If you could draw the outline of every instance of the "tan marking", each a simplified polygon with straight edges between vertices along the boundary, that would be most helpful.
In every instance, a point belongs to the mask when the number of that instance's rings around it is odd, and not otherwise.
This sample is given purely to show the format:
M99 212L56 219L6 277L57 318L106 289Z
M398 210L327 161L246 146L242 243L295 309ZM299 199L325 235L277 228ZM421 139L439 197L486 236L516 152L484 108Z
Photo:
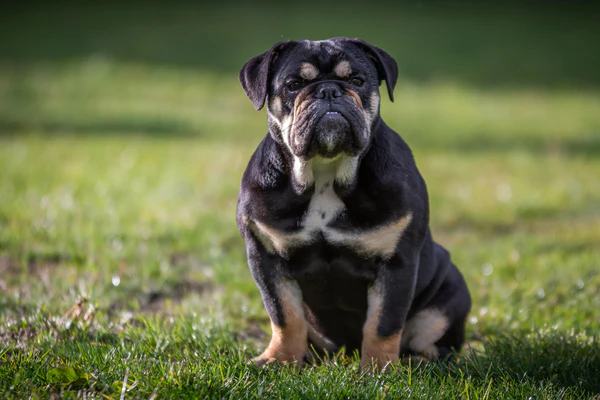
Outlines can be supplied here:
M305 190L309 186L314 182L314 178L310 160L306 161L301 159L298 157L294 157L294 165L293 169L294 173L297 183L301 184Z
M310 231L321 230L325 229L329 223L333 220L345 209L345 205L335 192L333 187L336 172L339 167L340 157L332 159L324 159L318 156L311 160L311 168L314 176L315 190L312 196L302 224L305 229ZM325 213L325 218L322 217L322 213Z
M285 144L291 152L293 156L293 177L298 184L304 188L306 188L311 185L313 181L312 170L310 167L310 161L305 161L294 155L290 141L292 136L294 121L296 113L296 108L295 106L292 115L285 116L281 122L275 119L280 127L282 138Z
M351 66L349 62L345 60L343 60L338 63L334 68L334 72L337 76L341 78L345 78L349 77L352 71L352 70Z
M283 109L282 106L282 101L280 97L278 96L274 96L269 105L270 110L274 116L278 119L280 118Z
M304 160L296 156L293 147L297 146L300 139L294 135L294 124L297 119L297 115L303 111L309 104L309 102L305 101L309 99L309 91L305 90L302 90L295 99L291 115L285 116L279 125L281 129L281 134L285 144L293 155L293 177L295 181L302 189L306 189L308 187L314 182L313 178L312 169L310 165L310 161Z
M438 350L435 344L438 340L442 338L446 331L449 325L449 321L443 313L436 309L431 308L423 310L418 313L408 320L405 326L405 334L402 341L402 346L422 354L428 358L432 358L438 356Z
M319 74L319 69L318 71L317 67L310 63L306 62L301 65L301 67L299 73L302 78L308 80L313 80L317 78Z
M371 100L370 104L368 109L365 109L361 99L357 92L351 89L346 88L345 93L354 99L357 104L362 112L365 123L365 129L362 133L366 142L370 135L372 124L378 112L379 108L379 97L377 92L372 92L370 100Z
M389 255L394 252L395 249L401 235L411 222L412 218L412 214L411 213L401 218L396 222L386 226L372 230L360 235L359 241L361 246L368 251L379 253L385 255Z
M310 105L311 93L309 90L302 90L295 99L292 114L283 118L279 125L282 132L283 141L290 150L294 158L292 167L294 180L301 187L305 189L314 183L315 177L312 170L313 160L304 160L294 155L295 154L294 147L298 146L302 138L294 133L294 125L299 115L305 111ZM342 160L339 164L339 168L335 178L336 182L345 185L352 183L355 177L358 166L358 157L353 157L343 156ZM363 108L362 102L357 93L347 88L346 93L352 97L363 112L366 122L366 132L363 134L368 137L371 121Z
M369 109L363 109L363 113L366 125L369 132L370 132L372 123L377 115L379 111L379 104L380 98L378 93L375 91L371 93L370 100Z
M381 315L382 301L382 297L375 286L369 289L368 294L368 305L367 318L363 330L363 338L361 352L361 367L370 366L374 361L376 367L380 369L385 367L389 363L397 363L399 358L400 346L402 335L402 330L391 336L383 338L378 335L377 330Z
M263 225L254 221L250 221L248 224L250 229L265 248L270 254L281 253L274 247L275 240L271 237L274 233L270 232L272 228L259 226L258 224Z
M290 139L290 137L293 125L293 115L286 115L282 120L280 124L281 132L284 142L288 148L290 147L289 143Z
M305 231L300 231L296 233L292 233L284 232L255 220L254 219L250 225L252 230L267 250L269 252L273 254L276 253L282 255L286 255L291 243L295 242L298 243L306 243L308 239Z
M313 171L311 165L311 160L303 160L298 157L294 156L293 171L297 183L303 186L304 190L314 182Z
M380 98L379 94L376 91L371 93L369 112L371 121L373 120L378 113L379 112L379 108Z
M280 286L279 293L285 320L285 326L281 327L271 320L272 336L270 343L266 350L259 356L251 360L258 365L269 364L273 362L277 362L281 364L291 363L295 363L296 367L300 367L303 362L303 358L308 349L307 338L307 323L305 319L302 303L302 295L298 285L294 282L286 282Z
M335 181L343 185L348 185L354 181L358 167L359 162L358 157L352 157L344 155L341 159L340 164L336 172Z
M357 92L351 89L347 89L347 87L345 90L346 94L352 97L356 102L360 108L362 110L363 110L363 106L362 101L360 97Z
M293 116L293 120L297 120L297 115L303 113L310 104L310 100L312 91L305 89L303 89L296 97L294 101Z
M434 343L423 350L421 352L426 359L429 360L436 358L439 356L439 352L438 348Z
M365 110L362 100L358 94L354 90L345 88L345 93L354 99L357 104L362 112L365 123L366 130L363 133L365 139L368 139L371 130L371 126L379 110L379 94L375 91L371 93L369 108Z
M267 225L259 221L253 221L249 224L253 232L269 252L277 253L285 258L290 248L310 243L317 237L315 233L320 230L326 230L329 223L336 218L345 207L343 203L336 194L333 188L333 183L342 166L342 156L332 159L324 159L316 157L307 162L296 161L293 168L301 167L301 170L294 170L294 174L304 179L307 174L310 180L315 182L315 190L302 221L300 229L294 232L286 232Z
M331 231L326 237L333 242L341 243L347 246L359 249L366 253L374 255L379 255L385 257L390 257L394 252L402 234L409 225L412 219L412 213L408 213L407 215L401 218L396 222L363 232L348 233L339 231Z
M310 244L316 239L315 232L322 232L327 242L334 244L340 244L352 248L357 252L369 255L377 255L386 259L392 256L403 233L412 220L412 212L393 223L362 232L345 231L328 227L329 223L336 218L345 207L343 203L335 194L330 184L328 189L321 194L319 187L315 191L316 195L309 205L306 216L302 223L302 228L296 232L288 232L282 231L255 220L250 221L249 225L252 231L270 253L287 257L289 248ZM325 211L326 219L321 218L321 211ZM327 183L319 180L319 185Z

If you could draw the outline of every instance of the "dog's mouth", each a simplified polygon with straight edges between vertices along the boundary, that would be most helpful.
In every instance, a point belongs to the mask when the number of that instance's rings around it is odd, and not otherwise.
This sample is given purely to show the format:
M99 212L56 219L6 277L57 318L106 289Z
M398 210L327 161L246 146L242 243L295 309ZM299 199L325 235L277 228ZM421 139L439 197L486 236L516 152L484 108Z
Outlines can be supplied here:
M318 156L325 158L333 158L342 153L353 156L358 155L362 150L366 143L367 130L364 115L360 109L346 101L335 102L314 101L304 105L302 111L297 114L299 117L294 126L291 143L293 143L292 151L295 155L304 159L308 159Z
M352 140L351 135L352 131L350 123L341 112L333 110L325 112L314 125L311 141L311 150L324 158L332 158L344 151L349 149Z

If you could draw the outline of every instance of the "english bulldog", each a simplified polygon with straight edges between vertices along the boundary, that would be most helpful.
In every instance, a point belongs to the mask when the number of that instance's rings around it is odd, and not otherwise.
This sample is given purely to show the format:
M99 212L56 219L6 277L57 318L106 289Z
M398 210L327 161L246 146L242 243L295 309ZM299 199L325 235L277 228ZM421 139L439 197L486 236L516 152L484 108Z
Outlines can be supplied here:
M252 156L242 178L237 210L237 225L246 245L249 268L258 287L271 322L272 338L266 350L252 361L259 365L276 362L302 365L310 347L333 352L343 347L349 352L359 351L362 365L376 365L380 369L406 355L428 359L449 356L459 351L465 340L465 322L472 303L466 283L445 249L433 241L429 225L429 206L426 185L418 170L410 148L381 118L379 87L383 80L391 102L398 75L397 63L388 53L359 39L333 38L321 41L286 41L249 60L238 74L243 88L257 111L267 104L268 132Z

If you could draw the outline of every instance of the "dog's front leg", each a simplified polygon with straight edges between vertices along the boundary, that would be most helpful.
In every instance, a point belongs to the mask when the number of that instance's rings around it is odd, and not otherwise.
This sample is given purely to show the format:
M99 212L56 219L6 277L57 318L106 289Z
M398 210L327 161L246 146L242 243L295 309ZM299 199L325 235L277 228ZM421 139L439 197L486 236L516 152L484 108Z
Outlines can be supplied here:
M401 262L398 257L394 257L388 264L380 269L377 279L368 291L368 308L366 321L363 328L363 336L361 354L361 366L365 367L375 363L377 367L381 369L389 363L398 363L402 332L412 300L415 288L416 269L418 264L413 262L409 263Z
M297 367L301 366L307 350L307 325L304 315L300 290L294 281L279 282L272 290L261 290L264 303L270 315L272 332L272 337L269 345L265 351L253 360L257 365L261 365L276 362L283 364L295 362ZM267 306L268 301L272 304Z
M262 365L277 362L282 364L296 363L297 368L301 366L307 350L307 323L304 316L302 294L298 284L293 280L285 277L282 270L284 260L278 256L267 251L262 244L253 239L246 239L248 255L248 260L251 272L260 290L265 307L271 320L272 336L270 343L266 350L252 361L258 365Z

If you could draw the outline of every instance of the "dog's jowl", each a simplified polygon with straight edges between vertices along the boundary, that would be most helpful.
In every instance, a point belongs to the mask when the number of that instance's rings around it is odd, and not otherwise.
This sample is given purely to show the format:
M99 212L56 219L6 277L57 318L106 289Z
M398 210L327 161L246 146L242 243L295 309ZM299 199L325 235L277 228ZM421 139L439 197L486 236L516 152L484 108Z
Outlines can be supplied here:
M237 216L238 227L246 243L249 267L259 289L271 321L273 336L267 349L253 360L258 364L295 362L300 366L310 347L331 351L344 347L350 352L359 350L362 366L374 362L381 367L405 354L428 358L449 355L460 349L464 341L465 320L471 305L468 290L461 274L452 263L448 252L432 240L429 225L429 207L426 186L416 166L410 149L400 136L385 124L379 114L379 87L383 80L391 101L398 73L396 61L384 51L358 39L335 38L322 41L291 41L279 43L268 51L251 59L240 72L241 84L257 110L266 104L269 130L252 157L242 179Z

